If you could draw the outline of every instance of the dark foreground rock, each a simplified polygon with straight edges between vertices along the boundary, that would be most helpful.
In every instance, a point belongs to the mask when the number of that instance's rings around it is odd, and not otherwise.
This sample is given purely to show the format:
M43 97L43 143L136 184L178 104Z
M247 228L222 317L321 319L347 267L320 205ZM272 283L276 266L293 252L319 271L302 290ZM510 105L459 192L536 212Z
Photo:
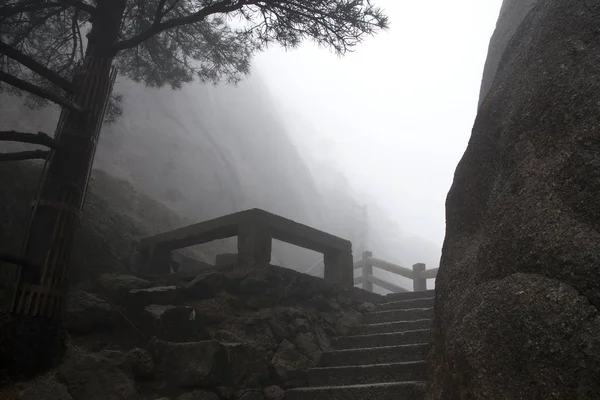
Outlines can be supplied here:
M52 379L38 379L22 391L17 399L20 400L73 400L72 396L69 393L66 386Z
M307 384L307 370L319 363L322 353L331 349L331 338L346 333L349 326L360 323L363 315L357 311L371 308L360 292L343 290L320 279L283 268L266 264L250 270L222 267L202 271L195 277L151 277L147 280L130 275L104 274L89 286L98 293L74 289L70 294L67 317L67 326L70 339L68 356L53 374L57 380L48 384L34 385L35 381L21 383L23 388L13 387L17 392L34 396L40 393L52 400L66 392L65 400L96 399L129 400L282 400L283 390ZM4 398L0 382L0 398Z
M600 247L600 156L600 98L598 21L600 17L600 2L568 0L505 0L498 27L490 48L490 56L501 54L497 67L486 65L486 81L491 83L482 99L469 145L457 168L454 181L447 199L447 234L436 284L436 301L433 345L430 360L432 378L427 399L597 399L600 395ZM507 48L496 48L502 41Z
M58 368L58 379L65 384L74 400L103 400L107 399L118 400L135 400L137 393L136 386L128 366L121 361L120 354L80 354L72 356Z
M111 329L117 322L119 316L117 310L104 300L93 294L84 291L80 289L74 289L69 292L67 303L67 311L65 319L65 328L72 332L81 334L90 332L96 330Z

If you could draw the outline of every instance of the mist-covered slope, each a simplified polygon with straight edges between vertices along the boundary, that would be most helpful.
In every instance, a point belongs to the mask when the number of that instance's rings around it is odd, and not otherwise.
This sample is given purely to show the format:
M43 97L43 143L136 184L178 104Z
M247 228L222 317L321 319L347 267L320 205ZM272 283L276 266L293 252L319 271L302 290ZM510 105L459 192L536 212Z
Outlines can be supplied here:
M134 187L179 213L188 220L200 221L248 208L258 207L352 240L355 247L355 256L368 247L396 262L397 257L391 257L397 244L389 245L390 238L399 236L393 223L380 213L377 219L368 218L380 227L370 227L370 231L378 232L378 243L363 244L365 223L362 205L341 173L327 163L321 164L299 151L278 117L278 107L273 103L259 76L252 74L237 87L189 85L178 91L148 88L120 77L114 90L124 96L124 114L117 122L103 127L94 167L130 182ZM56 109L29 110L17 101L3 97L0 101L0 129L53 132L58 113ZM276 243L274 250L275 261L301 271L305 270L320 256Z

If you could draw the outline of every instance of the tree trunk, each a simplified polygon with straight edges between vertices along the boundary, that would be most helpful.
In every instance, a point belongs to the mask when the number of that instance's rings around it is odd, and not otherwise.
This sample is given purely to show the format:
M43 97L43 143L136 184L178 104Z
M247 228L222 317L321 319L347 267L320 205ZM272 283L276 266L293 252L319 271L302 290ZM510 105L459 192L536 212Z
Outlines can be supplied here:
M61 323L67 289L68 270L76 231L79 224L100 130L116 73L112 65L115 53L111 48L118 38L122 17L125 7L125 0L106 0L98 2L97 10L93 16L93 26L88 38L88 45L84 59L72 80L76 90L70 99L84 108L83 113L63 108L58 124L55 138L62 151L52 151L46 163L35 201L30 212L27 231L22 252L37 268L33 270L25 270L20 274L12 307L15 331L9 358L15 372L34 373L50 366L62 356Z

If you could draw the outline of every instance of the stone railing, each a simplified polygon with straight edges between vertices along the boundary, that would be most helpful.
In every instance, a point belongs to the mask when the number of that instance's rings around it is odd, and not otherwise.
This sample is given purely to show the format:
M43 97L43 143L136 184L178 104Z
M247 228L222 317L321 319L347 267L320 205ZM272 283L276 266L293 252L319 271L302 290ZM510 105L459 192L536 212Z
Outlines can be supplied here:
M141 258L140 263L141 272L159 274L169 272L172 259L171 251L216 240L237 236L238 242L237 265L241 267L270 262L272 241L274 239L322 253L324 257L324 278L345 288L351 288L353 284L353 262L351 242L260 209L250 209L181 228L142 239L140 245Z
M366 250L362 255L362 259L354 264L354 269L358 269L362 268L362 274L354 279L354 285L363 284L363 289L372 292L374 284L395 293L402 292L407 292L408 290L379 278L373 276L373 267L381 269L413 280L413 291L421 291L427 289L426 280L437 277L438 268L430 269L426 269L426 265L422 263L414 264L410 269L378 259L373 257L372 252Z

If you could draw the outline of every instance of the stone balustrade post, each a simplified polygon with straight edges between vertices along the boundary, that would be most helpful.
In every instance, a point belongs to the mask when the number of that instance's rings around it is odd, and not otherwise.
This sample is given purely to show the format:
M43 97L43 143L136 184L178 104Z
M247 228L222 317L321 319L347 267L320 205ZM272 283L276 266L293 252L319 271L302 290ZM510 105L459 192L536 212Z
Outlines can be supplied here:
M165 246L156 245L151 247L143 249L141 252L141 262L142 270L147 271L152 274L164 274L170 272L171 262L171 250Z
M332 251L324 252L324 279L331 282L339 284L343 288L350 288L354 286L353 267L353 259L351 250L345 251Z
M371 251L364 251L362 254L362 265L363 263L362 272L362 277L363 289L373 293L373 283L368 278L373 275L373 266L370 259L371 259L373 255Z
M423 291L427 289L426 283L426 279L421 276L421 272L425 271L426 267L427 266L423 263L418 263L413 265L412 270L413 268L413 290L416 291Z
M270 263L271 259L272 243L272 238L267 229L260 224L247 222L239 225L238 230L238 266L242 268L250 267L256 264L265 263Z

